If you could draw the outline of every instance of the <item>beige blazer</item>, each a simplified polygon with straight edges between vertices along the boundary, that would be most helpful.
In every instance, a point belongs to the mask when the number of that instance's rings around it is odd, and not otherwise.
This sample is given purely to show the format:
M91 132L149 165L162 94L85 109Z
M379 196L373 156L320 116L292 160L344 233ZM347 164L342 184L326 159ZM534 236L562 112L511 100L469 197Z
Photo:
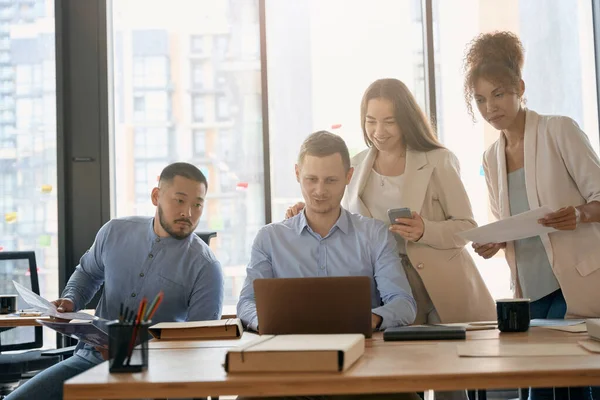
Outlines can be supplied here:
M491 320L496 319L494 302L470 255L465 247L466 242L454 233L476 227L470 203L459 174L459 163L454 154L444 148L425 152L407 151L404 184L401 196L398 200L397 207L408 207L422 216L425 228L423 237L417 242L407 242L407 254L412 264L418 272L442 321L446 323ZM371 148L360 153L352 159L352 165L355 169L353 177L346 190L342 204L348 211L370 217L371 215L361 198L378 150Z
M540 115L527 109L524 142L524 164L527 195L530 209L548 206L554 210L567 206L577 206L592 201L600 201L600 161L591 146L587 137L569 117ZM563 291L567 304L567 317L600 317L600 223L588 223L579 225L574 231L562 231L540 235L555 275ZM485 152L483 162L488 189L491 211L497 219L510 217L505 149L506 143L504 134ZM516 268L514 245L509 241L505 251L506 258L511 270L512 287L517 297L522 296Z

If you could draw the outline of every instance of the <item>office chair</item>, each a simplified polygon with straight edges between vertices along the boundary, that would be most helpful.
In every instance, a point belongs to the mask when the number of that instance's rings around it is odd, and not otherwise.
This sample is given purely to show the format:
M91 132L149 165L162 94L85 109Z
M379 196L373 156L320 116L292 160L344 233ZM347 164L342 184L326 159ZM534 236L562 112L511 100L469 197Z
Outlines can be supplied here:
M43 344L42 327L18 327L14 328L3 328L0 333L10 337L12 343L6 343L6 339L0 341L0 399L7 395L14 390L22 379L27 378L29 374L48 368L61 360L61 355L44 356L42 350L33 350L20 353L7 354L2 352L17 350L24 350L40 348ZM17 252L0 252L0 273L2 285L0 291L14 292L12 280L18 281L25 286L29 286L26 281L26 269L18 268L20 262L28 261L29 280L30 288L36 294L40 294L35 255L34 251L19 251ZM18 299L18 307L23 308L26 304ZM31 335L33 340L19 342L20 338L24 340L31 339Z
M195 232L197 236L198 236L208 245L210 245L210 241L212 238L217 236L217 232L211 231L209 232Z

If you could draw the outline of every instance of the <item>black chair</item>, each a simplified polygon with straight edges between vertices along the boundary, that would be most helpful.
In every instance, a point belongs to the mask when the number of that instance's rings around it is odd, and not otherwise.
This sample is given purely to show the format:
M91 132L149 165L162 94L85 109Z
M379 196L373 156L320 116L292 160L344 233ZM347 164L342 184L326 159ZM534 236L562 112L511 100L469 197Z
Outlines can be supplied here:
M40 348L43 344L42 327L19 327L15 328L3 328L0 335L11 336L10 344L0 338L0 399L12 392L18 385L21 380L39 371L58 363L61 359L60 355L43 356L43 350L32 350L27 352L7 354L2 352L17 350L24 350ZM0 292L15 292L12 282L14 280L30 288L36 294L40 294L35 255L34 251L21 251L17 252L0 252L0 273L2 285L0 288ZM27 305L18 298L18 307L23 308ZM28 262L28 268L18 268L23 262ZM28 269L30 286L24 278Z
M195 232L197 236L198 236L208 245L210 245L210 241L212 238L217 236L217 232L212 231L210 232Z

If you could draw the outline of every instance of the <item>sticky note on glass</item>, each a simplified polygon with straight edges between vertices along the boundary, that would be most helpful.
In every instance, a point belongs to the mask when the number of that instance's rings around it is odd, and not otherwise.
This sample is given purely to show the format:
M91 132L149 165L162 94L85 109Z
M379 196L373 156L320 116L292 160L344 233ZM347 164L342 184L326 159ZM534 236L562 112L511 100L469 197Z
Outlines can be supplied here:
M45 184L41 186L41 192L44 193L51 193L53 188L53 186L48 184Z
M5 214L5 221L8 223L12 223L16 221L17 219L17 212L10 212Z

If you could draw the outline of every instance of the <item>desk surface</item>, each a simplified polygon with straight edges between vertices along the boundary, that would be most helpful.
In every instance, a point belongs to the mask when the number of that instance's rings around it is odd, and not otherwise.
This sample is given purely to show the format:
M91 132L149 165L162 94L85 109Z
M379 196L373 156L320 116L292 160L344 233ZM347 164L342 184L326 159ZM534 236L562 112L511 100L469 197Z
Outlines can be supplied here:
M13 314L0 314L0 328L7 327L35 326L40 326L40 324L36 322L36 319L50 320L50 317L45 316L27 317L23 317L17 316ZM236 318L236 309L235 305L233 306L224 306L222 316L223 319ZM92 309L87 309L82 311L84 312L92 314L96 311Z
M19 316L12 314L2 314L0 317L0 327L10 327L33 326L40 326L40 324L36 322L36 319L50 320L50 317L46 316L24 317ZM95 311L94 309L86 309L81 311L93 315Z
M330 373L226 374L222 366L227 347L197 347L193 343L175 342L169 350L164 347L150 350L149 368L146 372L131 374L108 374L108 363L103 363L65 383L64 399L104 399L153 397L194 397L223 395L270 396L358 393L391 393L433 389L442 390L559 386L583 386L600 383L600 355L591 354L579 356L470 358L458 356L456 348L462 341L384 342L380 333L367 342L364 355L345 373ZM577 341L588 337L584 334L573 334L533 327L528 333L501 334L497 330L468 332L468 341L476 341L485 347L519 343L556 343L577 345Z
M45 316L27 317L22 317L11 314L4 314L0 316L0 327L11 327L34 326L40 326L40 324L36 322L36 318L37 319L49 320L51 318Z

